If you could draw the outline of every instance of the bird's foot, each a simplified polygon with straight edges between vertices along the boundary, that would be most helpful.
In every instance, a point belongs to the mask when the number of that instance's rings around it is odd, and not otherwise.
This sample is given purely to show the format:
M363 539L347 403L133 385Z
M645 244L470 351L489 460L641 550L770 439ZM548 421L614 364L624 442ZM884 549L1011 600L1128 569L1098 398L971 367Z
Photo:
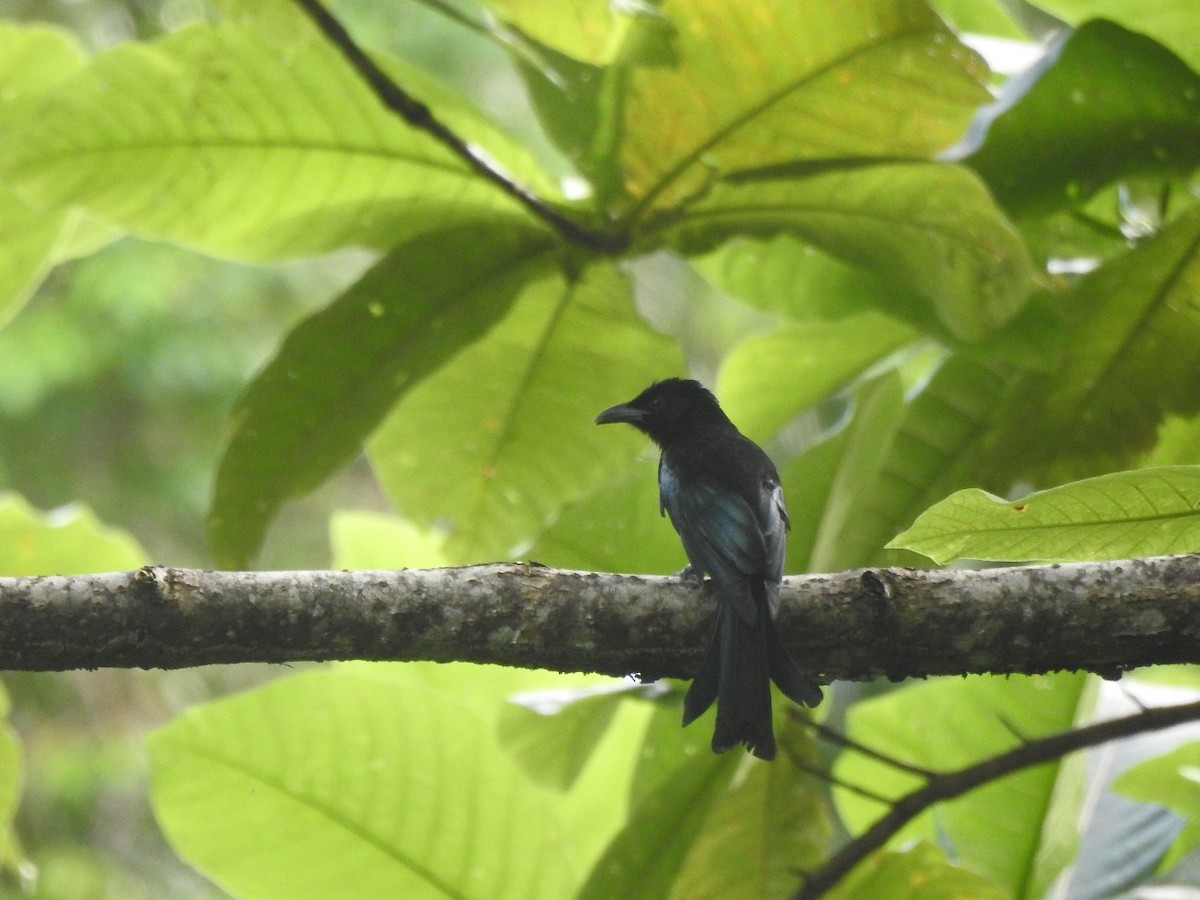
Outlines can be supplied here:
M704 576L689 564L683 569L676 573L675 577L685 580L699 582L703 582Z

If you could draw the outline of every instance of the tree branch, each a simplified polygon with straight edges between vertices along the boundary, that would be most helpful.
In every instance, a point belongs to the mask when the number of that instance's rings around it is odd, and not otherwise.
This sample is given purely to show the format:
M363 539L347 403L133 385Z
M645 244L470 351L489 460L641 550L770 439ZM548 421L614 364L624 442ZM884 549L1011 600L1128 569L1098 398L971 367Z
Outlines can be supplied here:
M708 587L688 578L570 572L534 565L498 564L430 570L343 572L220 572L153 567L123 574L0 578L0 669L51 670L108 666L173 668L215 663L349 659L456 660L568 671L690 677L711 626L713 601ZM1114 677L1127 668L1158 663L1200 662L1200 555L1113 562L959 571L872 569L786 578L778 624L784 641L807 669L826 680L978 673L1033 673L1080 668Z
M465 162L470 169L502 190L568 242L602 253L621 252L628 242L624 235L591 229L563 214L503 172L483 151L469 144L436 117L431 109L407 92L374 62L319 0L295 0L327 40L336 47L384 105L411 126L428 134Z
M1200 701L1169 707L1148 709L1131 715L1028 741L1013 749L959 770L931 775L925 785L896 800L888 811L868 829L807 875L802 887L794 896L796 900L814 900L829 890L870 854L882 847L909 822L934 804L956 798L980 786L1025 768L1055 760L1071 752L1111 741L1200 719Z

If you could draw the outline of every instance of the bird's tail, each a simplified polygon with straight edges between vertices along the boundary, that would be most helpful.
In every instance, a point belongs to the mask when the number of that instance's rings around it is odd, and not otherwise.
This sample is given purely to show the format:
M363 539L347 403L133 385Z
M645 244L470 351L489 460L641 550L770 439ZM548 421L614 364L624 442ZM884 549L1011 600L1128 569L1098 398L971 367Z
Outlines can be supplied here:
M800 704L814 706L822 700L821 688L798 668L780 641L773 620L763 605L754 623L747 622L730 602L718 603L717 620L700 667L684 699L684 726L688 724L717 702L717 714L712 746L713 752L722 753L741 743L757 757L770 761L777 754L773 730L770 683L773 679L787 697Z
M767 652L769 663L770 678L790 700L800 705L815 707L823 700L823 693L819 685L808 675L798 667L780 640L774 621L767 616Z

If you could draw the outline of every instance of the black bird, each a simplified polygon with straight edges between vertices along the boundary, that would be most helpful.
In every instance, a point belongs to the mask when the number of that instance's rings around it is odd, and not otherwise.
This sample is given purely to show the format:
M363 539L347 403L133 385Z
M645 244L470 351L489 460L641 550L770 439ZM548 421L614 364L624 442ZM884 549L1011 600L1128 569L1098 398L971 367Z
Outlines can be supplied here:
M659 468L660 512L668 515L682 542L693 574L712 577L718 596L717 618L703 661L684 699L684 726L718 702L712 749L720 754L741 742L757 757L770 761L777 754L772 724L770 681L774 681L786 696L800 704L815 706L823 699L820 687L797 667L779 640L773 620L778 608L788 519L778 472L764 451L738 431L719 406L715 397L697 381L672 378L651 385L634 399L599 413L596 424L627 422L647 434L661 449Z

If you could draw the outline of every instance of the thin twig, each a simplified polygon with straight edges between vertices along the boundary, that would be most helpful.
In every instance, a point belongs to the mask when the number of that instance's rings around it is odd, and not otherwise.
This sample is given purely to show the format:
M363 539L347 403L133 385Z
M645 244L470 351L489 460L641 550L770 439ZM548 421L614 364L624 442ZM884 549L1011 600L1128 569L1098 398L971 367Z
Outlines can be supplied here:
M795 900L815 900L835 885L871 853L883 846L910 821L934 804L956 798L980 786L1025 768L1055 760L1071 752L1111 741L1200 719L1200 701L1192 703L1158 708L1029 741L1009 751L956 771L937 774L925 785L896 800L891 809L862 834L848 843L818 868L807 874L803 886L794 896Z
M431 109L408 93L380 68L353 39L337 19L317 0L295 0L319 30L342 54L387 108L398 115L411 126L427 133L466 163L472 171L494 184L555 231L565 241L599 252L620 252L627 244L626 236L593 230L564 215L508 176L483 153L466 142L436 117Z
M1022 732L1015 725L1007 716L1001 714L997 714L997 718L1001 725L1021 744L1027 744L1031 740Z
M891 767L914 775L927 780L936 777L938 773L901 760L857 742L845 735L796 711L793 715L813 730L826 741L854 751Z
M806 762L791 747L785 747L785 752L792 766L813 776L831 785L835 786L882 805L890 805L893 800L856 784L837 777L826 768Z

